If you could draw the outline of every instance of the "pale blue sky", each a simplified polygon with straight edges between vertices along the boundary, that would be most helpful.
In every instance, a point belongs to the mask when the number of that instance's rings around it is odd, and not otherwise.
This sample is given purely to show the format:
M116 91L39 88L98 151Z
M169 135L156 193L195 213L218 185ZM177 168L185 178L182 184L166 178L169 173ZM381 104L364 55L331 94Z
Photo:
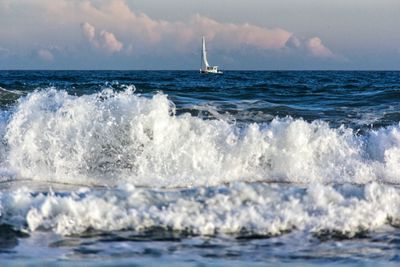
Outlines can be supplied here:
M218 65L223 69L400 69L400 0L248 0L244 1L230 0L175 0L165 1L143 0L88 1L48 0L0 0L0 69L198 69L200 60L200 37L204 34L208 41L210 63Z

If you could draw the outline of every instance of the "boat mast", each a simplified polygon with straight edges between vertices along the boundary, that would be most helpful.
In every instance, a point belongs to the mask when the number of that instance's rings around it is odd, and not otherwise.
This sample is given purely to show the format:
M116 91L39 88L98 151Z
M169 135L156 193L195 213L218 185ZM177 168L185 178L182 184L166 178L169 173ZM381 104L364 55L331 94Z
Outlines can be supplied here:
M202 60L201 64L202 63L201 67L202 69L207 69L208 66L209 68L209 64L207 60L207 54L205 41L205 37L203 35L202 40ZM203 67L204 65L204 68Z

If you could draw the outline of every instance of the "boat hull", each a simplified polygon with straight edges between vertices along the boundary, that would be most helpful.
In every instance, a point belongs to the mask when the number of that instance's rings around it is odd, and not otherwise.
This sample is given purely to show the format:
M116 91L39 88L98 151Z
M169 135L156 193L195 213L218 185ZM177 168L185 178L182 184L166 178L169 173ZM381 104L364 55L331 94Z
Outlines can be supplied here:
M223 74L223 73L222 71L218 71L217 69L217 71L211 70L200 70L200 73L205 74Z

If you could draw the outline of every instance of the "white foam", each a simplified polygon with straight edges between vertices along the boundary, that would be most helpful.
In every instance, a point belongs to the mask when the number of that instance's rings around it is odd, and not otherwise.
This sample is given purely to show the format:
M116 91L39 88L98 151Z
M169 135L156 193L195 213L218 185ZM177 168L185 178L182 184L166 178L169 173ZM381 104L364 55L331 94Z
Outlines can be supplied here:
M308 122L291 118L275 118L269 123L236 124L232 119L222 117L212 120L206 120L186 114L176 116L174 105L164 94L158 94L149 98L134 94L132 88L118 93L108 90L93 95L73 96L53 88L32 93L20 99L14 110L0 113L0 134L4 139L0 147L0 176L7 175L9 181L29 178L32 184L48 181L58 183L119 185L118 188L100 189L85 189L69 193L37 194L31 189L8 189L0 192L0 222L31 231L45 229L61 234L81 233L89 229L108 231L128 229L140 231L154 227L204 234L226 233L241 234L245 232L269 235L281 234L287 231L301 231L309 234L329 232L337 232L352 236L361 231L372 231L390 224L400 226L400 191L396 187L379 183L400 183L400 125L394 125L359 135L347 127L333 128L323 121ZM287 182L291 185L278 185L270 182Z
M7 163L8 169L19 177L42 181L51 181L64 183L113 185L129 183L140 186L161 187L183 187L213 185L236 181L292 182L301 183L354 183L363 184L373 181L399 183L400 173L400 142L399 125L372 131L363 136L357 135L350 129L343 127L336 129L321 121L307 122L300 119L277 118L268 123L236 124L230 120L222 119L206 120L186 114L176 116L174 105L164 94L158 94L149 99L133 93L132 88L118 93L108 90L93 95L73 96L53 88L34 92L21 98L6 127L5 140L7 148L3 161Z
M5 134L8 120L10 112L7 110L0 110L0 178L2 175L2 170L4 167L3 165L6 159L8 154L6 142L3 138Z
M32 194L26 189L0 193L1 222L13 225L16 228L25 229L29 231L48 230L64 235L83 232L89 230L107 231L128 230L143 231L154 227L197 234L244 234L279 235L288 231L300 231L306 234L339 233L350 237L362 231L373 231L400 220L400 191L392 187L374 183L362 186L343 186L338 188L328 185L310 185L306 189L293 186L284 186L256 183L251 184L236 183L214 188L200 188L189 190L173 190L163 191L125 186L119 189L97 190L85 189L67 194Z

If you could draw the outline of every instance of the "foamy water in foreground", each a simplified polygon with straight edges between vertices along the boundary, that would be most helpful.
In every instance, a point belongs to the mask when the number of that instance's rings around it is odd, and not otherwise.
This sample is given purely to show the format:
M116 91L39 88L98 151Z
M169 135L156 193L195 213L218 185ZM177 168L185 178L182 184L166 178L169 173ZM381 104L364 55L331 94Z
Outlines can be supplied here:
M66 193L33 193L28 187L1 194L1 213L4 217L2 222L27 231L48 230L62 235L81 234L91 230L107 232L125 230L143 231L159 228L184 234L205 235L231 234L242 236L262 235L275 236L298 230L304 234L317 236L334 235L352 238L358 234L388 226L398 227L400 222L400 197L398 189L374 183L363 186L348 185L334 186L316 184L304 187L257 183L234 183L225 186L162 190L138 188L128 185L122 188L95 190L83 189Z
M281 107L257 103L262 98L256 94L245 97L240 101L215 93L220 98L207 104L186 99L204 97L190 92L135 92L134 86L115 83L120 87L105 85L102 89L88 93L76 94L53 86L15 94L14 88L4 89L4 95L14 100L0 110L0 228L0 258L10 261L13 257L32 259L39 254L50 260L82 261L101 258L124 264L126 259L139 258L150 264L163 263L154 259L161 258L171 263L219 261L223 266L244 262L261 263L335 263L373 262L377 264L399 262L400 241L400 126L397 120L386 121L388 109L356 118L350 117L349 123L334 123L349 118L329 113L333 103L322 100L318 108L309 103L311 117L326 112L320 119L311 119L291 113L293 101L287 107L287 113L280 117ZM360 109L356 95L353 104ZM303 107L298 106L299 112L305 112ZM323 119L329 115L336 119ZM371 121L382 125L372 126Z

